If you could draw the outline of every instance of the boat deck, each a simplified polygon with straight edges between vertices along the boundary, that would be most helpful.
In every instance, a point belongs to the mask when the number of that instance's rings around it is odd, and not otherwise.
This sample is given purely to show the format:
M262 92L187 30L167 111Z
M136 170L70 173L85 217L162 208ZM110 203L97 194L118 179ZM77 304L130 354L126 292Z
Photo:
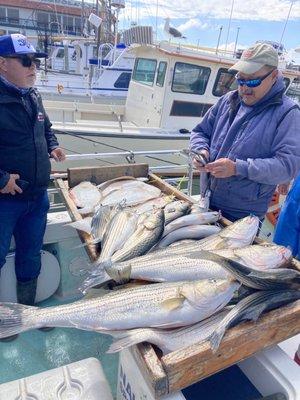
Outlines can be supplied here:
M118 362L118 354L105 354L111 342L110 336L75 329L65 328L57 328L48 332L33 330L20 334L18 338L11 342L0 342L0 384L28 376L90 357L94 357L100 360L114 396L116 395L116 386ZM39 304L39 306L51 306L73 301L78 295L76 290L77 286L77 282L81 279L72 266L72 261L75 255L77 260L82 262L88 262L86 254L83 249L72 249L76 246L81 243L78 238L71 238L54 245L45 246L45 250L52 251L58 258L61 266L62 274L61 284L57 293L49 299Z

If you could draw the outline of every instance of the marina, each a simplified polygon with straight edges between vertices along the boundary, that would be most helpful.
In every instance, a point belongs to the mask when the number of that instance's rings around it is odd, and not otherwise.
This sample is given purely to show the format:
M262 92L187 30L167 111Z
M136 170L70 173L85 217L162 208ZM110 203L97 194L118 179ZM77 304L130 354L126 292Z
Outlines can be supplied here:
M211 180L216 175L207 169L214 159L192 146L190 140L196 126L224 95L241 88L248 90L259 87L274 72L252 78L242 77L229 69L242 59L238 26L235 43L228 44L233 27L234 0L231 5L226 44L221 42L222 26L209 29L219 32L217 47L201 46L202 40L207 43L204 26L213 23L213 9L206 15L207 21L175 17L175 10L159 4L125 4L124 0L107 1L45 0L0 0L0 35L22 33L50 55L37 72L37 86L46 111L61 149L67 154L65 160L58 163L51 159L51 174L47 194L50 203L41 253L41 270L36 283L35 300L30 303L19 301L17 262L20 240L13 238L0 275L0 400L280 400L300 400L300 269L299 254L294 257L290 246L273 243L274 229L286 196L283 191L275 191L266 214L252 213L231 221L210 200ZM256 45L270 45L279 59L279 78L282 82L281 92L300 104L300 69L282 45L294 1L288 1L289 10L280 40L256 40ZM252 208L272 185L254 177L256 184L252 197ZM269 147L266 123L258 159L267 158L263 145ZM232 176L239 176L241 189L250 176L239 175L236 168L235 174L221 176L229 181ZM202 39L191 38L188 23L204 34ZM253 162L250 143L249 154L241 157L244 164ZM236 119L243 114L246 103L236 110ZM58 149L46 139L49 154ZM274 112L270 125L279 118L276 130L282 121ZM238 161L229 151L222 156ZM244 138L237 134L231 146ZM199 160L202 170L196 170L195 159ZM229 183L227 192L236 198ZM248 201L240 192L242 205Z

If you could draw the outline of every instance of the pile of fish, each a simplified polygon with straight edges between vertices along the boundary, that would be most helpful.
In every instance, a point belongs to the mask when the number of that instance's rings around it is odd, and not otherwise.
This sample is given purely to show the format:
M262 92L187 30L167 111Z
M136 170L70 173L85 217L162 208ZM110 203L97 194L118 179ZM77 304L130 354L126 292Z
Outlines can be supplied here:
M160 189L147 183L131 177L124 177L103 183L97 187L89 182L83 182L70 190L70 195L82 214L92 214L81 220L70 224L74 228L85 231L91 235L92 239L90 243L96 245L97 249L101 248L96 263L98 270L104 272L104 268L145 254L152 250L164 248L173 243L181 240L205 238L218 232L222 229L214 224L222 217L219 212L209 212L201 213L198 208L192 209L192 204L185 201L174 201L172 197L163 195Z
M87 231L91 236L90 244L97 246L99 250L97 261L86 269L86 278L79 289L87 295L81 300L70 304L55 307L41 308L3 302L0 307L0 338L39 327L73 327L110 334L115 338L108 352L115 352L137 343L147 341L159 346L164 354L189 345L209 340L213 351L218 348L227 329L245 320L256 320L263 312L300 299L300 273L290 268L285 268L291 261L291 250L275 244L252 244L257 233L259 222L256 216L248 216L224 228L215 224L220 218L219 212L202 212L196 205L183 201L177 201L168 196L164 196L159 189L139 180L127 177L103 183L97 187L86 181L71 189L70 195L83 214L91 214L85 218L72 224L75 228ZM112 282L115 290L105 289Z

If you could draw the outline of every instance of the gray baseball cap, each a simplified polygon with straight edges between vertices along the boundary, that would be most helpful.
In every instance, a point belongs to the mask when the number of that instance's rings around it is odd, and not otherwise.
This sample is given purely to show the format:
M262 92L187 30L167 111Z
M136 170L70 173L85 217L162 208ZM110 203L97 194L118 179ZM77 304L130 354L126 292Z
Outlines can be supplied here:
M244 50L239 61L233 65L230 69L231 70L239 71L246 74L252 74L256 72L266 65L278 68L278 55L275 49L271 45L263 43L257 43L248 48Z

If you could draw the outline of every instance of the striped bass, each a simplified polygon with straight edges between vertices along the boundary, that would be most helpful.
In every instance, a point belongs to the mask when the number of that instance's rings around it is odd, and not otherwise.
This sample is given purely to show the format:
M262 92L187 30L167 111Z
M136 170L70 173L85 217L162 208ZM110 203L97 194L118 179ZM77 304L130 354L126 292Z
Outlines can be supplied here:
M215 352L218 348L225 333L228 328L241 322L241 321L250 320L256 321L264 311L271 310L296 300L300 299L300 290L269 290L267 291L261 291L253 293L239 302L224 318L212 334L210 341L212 349Z
M225 309L204 320L190 326L168 330L164 329L148 328L142 328L125 331L119 334L113 331L110 333L115 339L106 353L113 353L118 352L133 345L143 342L149 342L159 347L165 355L169 353L189 346L207 340L216 329L218 325L231 310Z
M213 235L208 238L176 246L171 246L167 248L156 250L142 256L130 259L131 267L147 260L152 260L164 257L170 255L185 255L192 251L197 251L201 249L206 250L211 250L229 248L236 248L243 247L252 243L256 234L258 228L259 220L256 216L249 216L237 221L225 228L217 234ZM95 265L93 270L89 271L89 276L95 277L95 275L99 277L100 283L107 278L104 269L104 265ZM120 262L120 260L113 260L113 262Z
M234 277L244 285L256 289L261 290L284 289L300 289L300 274L297 270L286 268L281 268L266 270L259 270L248 267L237 262L233 260L227 259L228 262L223 265L226 270L231 273L233 277Z
M121 208L113 217L107 226L103 237L102 244L102 250L97 262L103 262L107 260L118 250L122 248L124 244L128 239L134 233L136 229L138 217L135 213L127 208L123 209Z
M280 246L273 243L266 244L254 245L243 247L245 248L232 249L214 250L213 253L233 260L238 262L251 268L261 270L277 268L281 267L289 263L292 258L292 254L291 250L283 246Z
M220 213L218 212L206 212L204 213L195 213L183 216L178 218L171 222L166 226L164 230L163 237L164 237L175 230L187 226L196 225L211 224L217 222L221 217Z
M192 225L188 226L185 226L181 228L175 230L170 233L161 240L158 244L158 248L164 248L175 242L179 240L192 238L195 239L199 239L206 238L212 235L217 234L221 231L220 227L213 225Z
M206 318L225 307L232 297L234 292L240 286L236 281L224 280L201 280L203 281L168 283L161 283L150 285L145 285L122 290L109 292L101 297L97 297L93 299L86 299L72 303L58 306L43 308L27 306L13 303L0 303L0 339L9 336L32 329L43 327L68 327L94 331L121 330L142 327L175 327L188 325Z

